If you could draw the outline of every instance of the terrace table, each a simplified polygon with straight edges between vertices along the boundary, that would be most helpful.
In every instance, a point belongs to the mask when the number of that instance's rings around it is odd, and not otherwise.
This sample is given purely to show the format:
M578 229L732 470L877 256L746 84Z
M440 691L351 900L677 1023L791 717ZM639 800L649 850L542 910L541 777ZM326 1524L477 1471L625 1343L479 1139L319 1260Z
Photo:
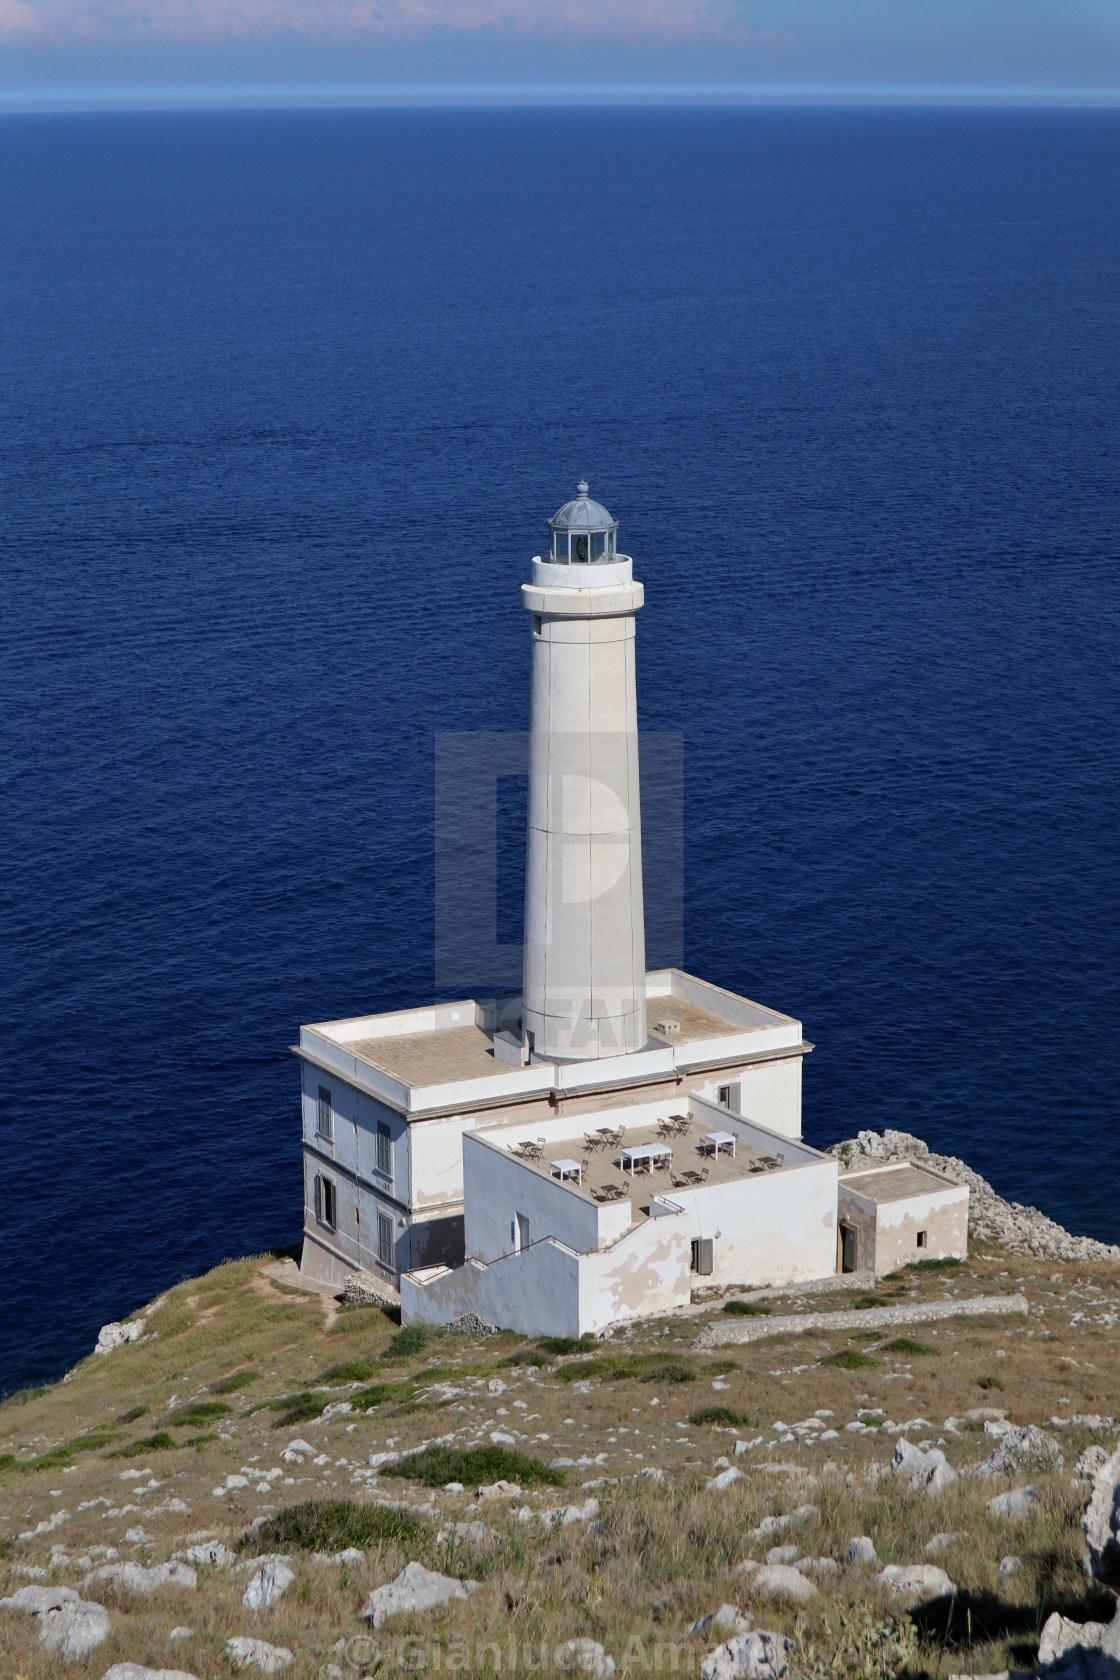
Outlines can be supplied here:
M561 1181L573 1175L577 1177L578 1182L582 1185L582 1163L572 1158L562 1158L554 1160L551 1164L552 1175L557 1175Z
M729 1147L733 1158L736 1153L736 1136L726 1131L717 1131L706 1135L704 1141L712 1147L713 1157L718 1158L720 1146Z
M663 1142L653 1142L621 1148L620 1161L623 1171L627 1170L626 1162L630 1162L629 1171L633 1177L635 1163L645 1161L651 1168L655 1159L667 1157L671 1166L672 1151L671 1146Z

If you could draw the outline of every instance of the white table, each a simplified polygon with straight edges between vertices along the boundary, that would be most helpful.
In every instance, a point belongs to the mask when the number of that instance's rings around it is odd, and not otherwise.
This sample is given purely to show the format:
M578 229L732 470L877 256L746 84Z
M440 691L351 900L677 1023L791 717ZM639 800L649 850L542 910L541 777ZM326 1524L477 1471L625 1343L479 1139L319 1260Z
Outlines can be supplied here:
M619 1152L623 1170L626 1171L626 1161L630 1163L629 1171L632 1177L635 1162L645 1161L651 1164L657 1158L668 1157L671 1166L672 1149L668 1144L661 1142L653 1142L624 1148Z
M560 1158L552 1162L552 1173L559 1176L561 1181L574 1174L582 1185L582 1163L572 1158Z
M733 1158L736 1153L736 1136L726 1131L717 1131L705 1136L705 1142L711 1145L713 1150L713 1157L718 1158L720 1146L729 1147Z

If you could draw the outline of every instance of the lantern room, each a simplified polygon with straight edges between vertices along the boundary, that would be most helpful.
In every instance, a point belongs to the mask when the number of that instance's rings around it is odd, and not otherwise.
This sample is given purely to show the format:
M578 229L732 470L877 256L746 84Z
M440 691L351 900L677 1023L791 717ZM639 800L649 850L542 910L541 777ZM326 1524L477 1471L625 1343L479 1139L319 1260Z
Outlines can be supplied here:
M612 562L616 556L616 536L618 525L605 507L590 498L587 481L580 479L575 498L565 503L548 522L551 532L549 559L554 564L589 564Z

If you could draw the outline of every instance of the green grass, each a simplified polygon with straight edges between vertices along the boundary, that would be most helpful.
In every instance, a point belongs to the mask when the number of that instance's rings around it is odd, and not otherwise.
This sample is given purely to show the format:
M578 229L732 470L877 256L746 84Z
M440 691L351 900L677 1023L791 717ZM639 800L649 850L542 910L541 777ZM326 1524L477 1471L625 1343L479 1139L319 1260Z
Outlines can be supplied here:
M216 1400L192 1403L182 1410L175 1413L165 1420L169 1426L175 1428L204 1426L219 1417L231 1414L233 1408L226 1402Z
M169 1450L177 1450L180 1444L175 1441L167 1431L159 1431L148 1437L134 1442L107 1455L109 1459L131 1458L158 1451Z
M978 1388L979 1387L983 1390L995 1390L1002 1391L1004 1388L1004 1383L999 1377L987 1375L976 1379Z
M282 1510L257 1529L242 1535L237 1549L258 1551L273 1549L334 1552L354 1546L366 1550L388 1542L396 1542L417 1534L422 1526L410 1513L378 1505L357 1504L351 1501L310 1501Z
M125 1426L134 1422L147 1413L148 1409L146 1405L138 1405L129 1409L118 1417L114 1422L119 1426Z
M906 1265L905 1270L915 1272L930 1272L960 1267L963 1263L961 1259L956 1257L943 1257L911 1262Z
M563 1472L552 1469L541 1461L510 1449L491 1445L486 1447L459 1449L443 1446L433 1446L382 1467L381 1475L415 1480L428 1487L441 1487L449 1482L458 1481L469 1487L489 1484L499 1480L515 1482L522 1486L543 1485L562 1487L567 1484Z
M333 1365L323 1372L313 1382L335 1385L366 1381L377 1374L379 1367L373 1360L356 1359Z
M43 1471L70 1467L73 1461L73 1454L68 1445L60 1445L30 1460L24 1461L22 1468L27 1471Z
M762 1304L739 1300L733 1300L724 1304L722 1311L726 1314L738 1316L769 1316L772 1311L771 1307Z
M236 1392L253 1383L261 1380L261 1373L252 1369L238 1372L210 1384L211 1392L218 1394L227 1394Z
M25 1405L50 1392L51 1384L34 1387L29 1387L11 1391L0 1397L0 1407L5 1407L13 1405Z
M870 1294L859 1297L851 1305L853 1310L866 1310L886 1306L891 1304L889 1297L876 1294Z
M260 1402L250 1408L250 1415L264 1409L281 1413L273 1428L284 1428L319 1417L330 1402L330 1394L312 1392L278 1397Z
M886 1343L880 1348L880 1352L911 1356L936 1356L937 1350L913 1338L903 1335L897 1337Z
M756 1427L756 1420L740 1414L725 1406L708 1406L690 1414L688 1421L695 1426L712 1425L724 1425L732 1427L747 1426Z
M411 1398L411 1392L392 1385L382 1383L372 1385L350 1396L350 1404L355 1410L368 1411L383 1403L386 1399L397 1398L403 1403Z
M203 1446L221 1438L217 1433L205 1433L200 1435L187 1438L179 1444L185 1447L201 1448Z
M830 1356L821 1361L822 1364L845 1370L854 1370L875 1367L879 1363L866 1354L852 1348L848 1348Z

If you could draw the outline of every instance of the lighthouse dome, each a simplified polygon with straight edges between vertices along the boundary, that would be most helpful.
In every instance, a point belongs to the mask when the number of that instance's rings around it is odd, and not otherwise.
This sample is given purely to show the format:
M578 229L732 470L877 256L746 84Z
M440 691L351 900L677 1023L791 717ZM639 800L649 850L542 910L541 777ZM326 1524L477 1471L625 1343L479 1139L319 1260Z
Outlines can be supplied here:
M555 563L592 563L614 560L618 523L604 506L591 498L587 481L580 479L575 497L563 504L548 522L552 532L552 540L549 558Z

